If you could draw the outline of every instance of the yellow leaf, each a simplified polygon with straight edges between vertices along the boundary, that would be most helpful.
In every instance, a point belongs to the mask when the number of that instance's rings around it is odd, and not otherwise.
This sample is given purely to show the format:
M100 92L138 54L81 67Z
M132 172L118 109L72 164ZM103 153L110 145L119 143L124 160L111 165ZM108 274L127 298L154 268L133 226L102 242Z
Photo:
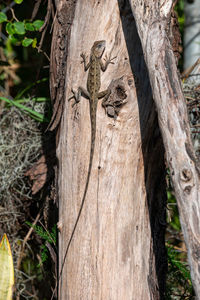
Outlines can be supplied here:
M9 242L7 237L5 233L0 243L0 300L12 300L12 293L14 282L14 274L13 261L12 254Z

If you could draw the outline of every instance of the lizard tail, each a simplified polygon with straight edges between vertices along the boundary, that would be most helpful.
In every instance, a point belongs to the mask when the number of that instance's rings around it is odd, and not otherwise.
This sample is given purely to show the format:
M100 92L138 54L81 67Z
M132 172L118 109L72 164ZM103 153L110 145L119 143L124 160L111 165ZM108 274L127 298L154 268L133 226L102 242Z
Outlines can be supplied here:
M91 139L90 154L89 165L87 174L87 178L85 186L84 193L82 199L81 204L76 221L73 228L65 253L62 264L61 269L59 276L58 281L60 280L65 262L68 252L70 246L80 218L84 204L88 188L90 177L92 166L93 159L94 153L95 144L96 130L96 118L94 118L91 122Z
M67 253L75 232L80 218L85 201L86 196L89 184L91 171L92 167L92 165L94 153L95 140L96 130L95 130L92 128L91 133L91 141L90 154L89 165L87 174L87 178L85 186L84 193L82 198L81 205L79 209L78 215L76 219L75 226L74 224L73 230L71 234L70 241L69 239L68 245L66 251L66 253L65 258L67 255ZM92 127L93 127L94 125L93 123Z

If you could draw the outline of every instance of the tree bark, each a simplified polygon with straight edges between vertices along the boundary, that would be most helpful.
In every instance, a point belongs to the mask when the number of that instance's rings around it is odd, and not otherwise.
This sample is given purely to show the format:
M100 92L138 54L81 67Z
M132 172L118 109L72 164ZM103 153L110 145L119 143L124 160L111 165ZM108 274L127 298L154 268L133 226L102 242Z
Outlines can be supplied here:
M165 193L164 150L160 134L147 71L140 42L130 7L128 3L115 1L67 1L61 0L57 8L57 18L55 22L51 61L51 77L52 97L55 101L53 130L57 124L63 109L57 152L58 162L59 228L59 275L59 299L148 299L163 299L165 285L166 257L164 243L166 198ZM102 76L101 90L111 87L111 94L107 109L107 115L99 102L97 112L96 144L90 181L86 199L81 216L66 258L63 265L66 249L77 217L85 186L89 161L90 145L90 127L89 102L82 97L80 103L74 106L68 100L71 95L71 88L76 90L80 85L86 88L87 73L84 72L80 56L81 52L89 53L94 41L106 39L106 53L116 57L114 65L109 65L108 69ZM67 8L72 14L70 27L65 17ZM116 119L108 116L110 107L114 110ZM122 106L117 106L117 100L121 101ZM63 79L65 73L64 82L59 83L59 78Z
M146 1L130 0L133 14L135 18L149 74L155 102L158 114L158 118L166 152L167 161L170 171L175 190L175 195L177 200L181 223L184 236L188 251L188 257L191 270L191 276L197 299L200 299L200 232L199 228L200 212L200 169L199 164L195 156L191 142L189 125L186 106L176 65L174 56L171 45L167 36L167 32L171 11L173 1L169 0L159 1L149 1L147 6Z

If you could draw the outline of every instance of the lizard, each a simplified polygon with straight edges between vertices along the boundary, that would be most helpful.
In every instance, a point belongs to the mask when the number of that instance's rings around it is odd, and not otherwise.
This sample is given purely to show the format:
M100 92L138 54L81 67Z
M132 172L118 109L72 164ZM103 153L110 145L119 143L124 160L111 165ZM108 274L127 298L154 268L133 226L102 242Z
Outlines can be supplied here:
M66 248L58 280L59 281L62 274L63 269L68 252L70 246L79 221L84 204L88 188L92 166L93 159L95 146L96 128L96 116L98 100L102 98L106 101L109 97L112 91L109 89L99 92L101 85L101 71L105 72L109 64L115 64L112 62L116 57L111 58L106 56L105 65L101 59L105 50L106 42L104 39L99 41L95 41L91 49L89 61L87 64L86 59L86 55L81 52L82 62L80 62L84 64L84 69L85 73L89 68L87 80L87 90L80 86L77 91L71 90L73 94L68 100L69 101L74 98L75 101L72 107L76 104L80 102L81 95L82 96L89 100L90 113L91 131L91 138L90 153L89 164L84 192L82 198L81 203L77 217L70 237ZM53 299L54 292L51 298Z
M79 221L84 204L88 188L92 166L93 158L94 154L96 131L96 116L98 100L102 98L108 99L111 93L109 89L99 92L101 85L101 71L105 72L109 64L113 64L112 60L113 60L117 57L109 58L106 55L105 64L103 63L102 58L103 54L105 50L106 43L105 39L100 41L95 41L91 49L90 58L88 63L86 63L86 55L83 53L81 53L82 61L84 64L84 69L85 73L89 68L87 80L87 90L82 87L78 87L78 91L76 92L72 89L73 95L67 100L69 101L74 98L76 100L72 106L80 102L81 95L90 100L89 101L90 112L91 132L91 139L90 152L89 165L88 169L86 182L84 191L80 207L77 218L70 237L67 248L66 247L66 252L68 252L69 247L73 238L77 225Z

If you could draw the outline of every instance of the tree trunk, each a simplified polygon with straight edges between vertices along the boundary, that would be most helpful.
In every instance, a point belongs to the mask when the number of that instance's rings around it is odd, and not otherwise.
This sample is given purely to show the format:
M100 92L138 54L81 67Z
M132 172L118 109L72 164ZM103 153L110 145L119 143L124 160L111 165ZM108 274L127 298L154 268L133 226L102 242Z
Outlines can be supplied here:
M167 160L175 190L175 195L177 200L181 223L184 236L188 251L188 257L190 266L193 285L196 293L197 299L200 299L200 232L199 228L200 212L200 168L199 163L195 157L190 137L190 131L187 113L186 103L182 92L181 85L171 45L167 36L168 27L173 0L155 1L149 1L148 7L144 1L136 0L131 0L131 6L136 22L149 74L155 102L158 113L158 118L166 152Z
M57 17L55 21L51 60L51 74L52 96L55 100L52 130L58 123L63 109L57 154L59 164L58 173L59 223L60 232L59 241L59 299L121 299L163 299L166 267L166 257L164 244L165 222L165 191L164 152L160 134L147 71L140 42L130 7L128 3L115 1L102 1L80 0L76 2L60 0L57 10ZM106 53L117 57L102 76L101 91L110 86L111 94L106 105L107 115L99 102L97 112L97 124L95 149L92 170L86 199L80 219L65 259L65 254L79 211L85 187L89 161L90 145L90 124L89 101L81 97L81 101L73 107L68 100L71 95L71 89L77 90L79 86L86 87L87 75L84 71L80 55L83 51L88 55L95 40L106 40Z

